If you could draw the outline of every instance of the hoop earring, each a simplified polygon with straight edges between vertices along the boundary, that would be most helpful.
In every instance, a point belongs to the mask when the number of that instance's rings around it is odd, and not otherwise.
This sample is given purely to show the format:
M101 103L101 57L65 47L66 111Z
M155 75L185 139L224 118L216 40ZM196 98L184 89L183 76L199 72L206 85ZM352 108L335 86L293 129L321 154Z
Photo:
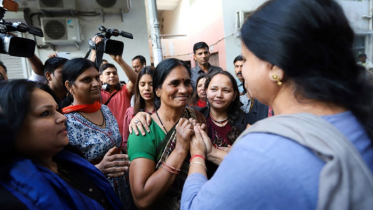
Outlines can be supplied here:
M278 77L279 76L275 74L272 76L275 81L276 81L278 86L281 86L282 84L282 83Z

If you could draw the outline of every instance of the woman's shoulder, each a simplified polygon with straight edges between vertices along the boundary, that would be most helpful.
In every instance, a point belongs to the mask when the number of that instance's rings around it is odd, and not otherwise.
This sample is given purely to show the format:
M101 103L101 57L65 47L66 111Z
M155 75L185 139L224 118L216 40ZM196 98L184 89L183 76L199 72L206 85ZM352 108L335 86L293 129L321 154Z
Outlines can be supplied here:
M150 140L150 141L155 138L155 133L157 133L157 129L156 124L152 118L151 121L149 125L149 132L145 132L145 135L141 135L140 130L137 131L139 131L139 135L136 135L135 132L132 132L130 135L129 133L128 141L132 141L141 140Z
M112 112L106 105L102 104L101 109L102 113L106 116L108 116L114 118L114 116Z
M134 107L132 106L130 107L128 107L126 111L126 115L133 115L134 111Z

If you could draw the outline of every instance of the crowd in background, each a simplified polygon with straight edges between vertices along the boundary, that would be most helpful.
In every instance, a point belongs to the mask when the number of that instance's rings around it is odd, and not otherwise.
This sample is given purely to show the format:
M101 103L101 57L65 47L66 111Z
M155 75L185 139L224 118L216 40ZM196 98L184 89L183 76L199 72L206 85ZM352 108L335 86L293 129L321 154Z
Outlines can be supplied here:
M193 69L183 61L173 58L163 60L155 67L147 66L145 58L140 55L134 56L131 67L120 55L109 55L120 68L104 59L100 65L96 65L96 53L93 49L89 59L81 58L65 59L53 54L43 63L35 56L28 58L34 72L29 79L8 80L6 66L0 61L0 155L0 203L3 209L305 209L373 209L373 86L371 72L373 67L365 54L358 55L358 62L352 50L354 34L340 6L333 0L271 0L263 4L250 15L241 30L241 48L229 69L234 69L235 75L209 63L209 46L203 41L194 44L193 55L196 65ZM118 71L122 71L129 77L127 82L119 81ZM98 45L103 40L96 36L90 40Z

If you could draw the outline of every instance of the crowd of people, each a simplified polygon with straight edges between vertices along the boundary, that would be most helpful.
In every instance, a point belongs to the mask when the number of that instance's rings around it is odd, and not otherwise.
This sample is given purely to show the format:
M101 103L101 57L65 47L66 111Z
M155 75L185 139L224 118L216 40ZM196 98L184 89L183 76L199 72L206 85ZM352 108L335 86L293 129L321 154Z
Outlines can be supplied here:
M65 59L53 54L43 63L35 56L28 58L34 72L29 79L8 80L6 66L0 62L0 149L0 203L3 209L231 209L373 209L373 84L369 73L370 67L365 54L360 54L358 63L352 49L354 34L340 6L333 0L270 0L251 13L241 30L241 53L232 61L235 75L209 63L209 46L204 42L195 43L193 49L194 69L180 59L172 58L161 61L156 67L148 66L142 55L134 56L131 67L120 55L110 55L130 80L124 84L120 82L116 66L105 60L97 67L95 50L91 51L90 59L81 58ZM101 40L97 36L91 39L97 45Z

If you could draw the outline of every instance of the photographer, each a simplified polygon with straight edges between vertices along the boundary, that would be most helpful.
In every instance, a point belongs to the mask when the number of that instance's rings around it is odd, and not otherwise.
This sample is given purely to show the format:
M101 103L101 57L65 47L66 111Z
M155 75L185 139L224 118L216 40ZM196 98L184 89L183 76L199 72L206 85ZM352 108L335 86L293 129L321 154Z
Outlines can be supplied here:
M127 63L123 59L121 55L110 55L113 60L119 64L129 79L128 83L124 85L120 85L118 73L116 67L112 64L107 63L102 65L99 70L100 72L100 79L104 87L101 90L101 102L109 107L110 110L113 114L117 121L121 135L123 136L123 127L124 117L127 109L130 105L131 98L134 92L133 84L136 83L137 75ZM96 51L92 48L90 59L94 63L96 59ZM102 41L102 37L96 36L91 39L97 45Z

